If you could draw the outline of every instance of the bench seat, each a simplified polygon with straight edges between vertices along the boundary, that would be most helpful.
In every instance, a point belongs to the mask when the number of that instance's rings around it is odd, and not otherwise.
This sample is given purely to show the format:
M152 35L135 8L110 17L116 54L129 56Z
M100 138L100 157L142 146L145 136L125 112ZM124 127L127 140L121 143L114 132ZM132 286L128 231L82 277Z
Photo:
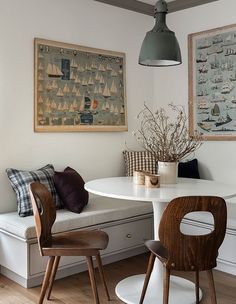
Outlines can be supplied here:
M91 229L100 228L109 234L109 243L107 249L101 252L102 258L104 264L109 263L125 258L142 253L146 251L144 244L144 240L153 238L153 219L152 204L147 202L141 202L115 199L98 196L90 198L88 205L83 210L80 214L74 213L64 209L57 211L57 217L52 230L52 234L82 229ZM0 214L0 255L1 273L25 287L31 287L41 284L47 261L47 257L41 257L39 253L33 216L24 217L24 218L18 216L17 212L11 212ZM61 278L78 272L83 271L87 268L85 260L80 257L63 257L60 263L57 278ZM11 253L17 251L17 258Z
M106 197L95 197L90 199L89 203L80 214L71 212L65 209L57 210L57 217L52 229L52 233L58 233L68 231L76 230L89 227L100 224L108 223L138 216L152 213L152 204L148 203L108 198ZM28 240L36 238L36 233L33 216L21 217L15 212L9 212L11 213L0 214L0 230L4 231L21 238Z

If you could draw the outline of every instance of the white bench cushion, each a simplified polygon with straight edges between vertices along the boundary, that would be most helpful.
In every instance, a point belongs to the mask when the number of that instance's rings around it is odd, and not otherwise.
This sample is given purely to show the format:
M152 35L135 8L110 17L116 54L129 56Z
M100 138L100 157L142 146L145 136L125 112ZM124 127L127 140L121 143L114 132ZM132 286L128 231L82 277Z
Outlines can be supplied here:
M227 205L227 228L229 229L236 230L236 202L232 200L233 201L229 200L230 201L226 201ZM214 221L212 215L207 212L195 212L185 216L185 218L199 222L207 224L214 225Z
M152 204L147 202L141 202L124 200L114 199L103 197L95 197L90 199L88 204L80 214L75 213L65 210L66 209L57 210L57 216L56 221L53 226L52 232L57 233L79 229L103 223L111 222L144 214L152 213ZM8 213L0 214L0 230L5 231L21 238L28 240L36 237L36 234L33 216L30 216L22 218L15 212Z

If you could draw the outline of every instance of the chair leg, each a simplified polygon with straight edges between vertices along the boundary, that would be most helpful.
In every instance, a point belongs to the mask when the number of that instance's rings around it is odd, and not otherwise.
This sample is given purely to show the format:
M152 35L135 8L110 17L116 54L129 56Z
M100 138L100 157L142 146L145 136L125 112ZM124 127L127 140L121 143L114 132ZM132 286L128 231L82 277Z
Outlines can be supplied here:
M54 256L50 256L47 264L46 271L44 277L43 283L42 286L39 300L38 304L42 304L46 293L46 289L47 290L50 277L55 258Z
M216 295L216 293L215 288L213 275L212 270L207 270L207 273L209 284L211 295L211 303L213 304L217 304Z
M51 275L50 277L49 286L47 294L47 300L51 299L50 298L51 293L53 284L55 279L56 274L58 267L60 259L60 256L56 256L54 262Z
M170 270L168 269L164 266L163 267L164 270L163 275L163 304L168 304L169 300L169 290L170 274Z
M96 304L99 304L99 299L97 289L96 283L94 270L92 258L91 256L86 256L86 257L88 268L90 279L92 289L94 297L94 300Z
M108 301L110 301L110 298L106 282L104 274L103 266L102 263L100 254L99 252L96 256L96 259L99 272L101 280L105 290L107 297Z
M199 304L199 271L196 271L195 274L195 288L196 300L196 304Z
M143 303L146 292L150 278L152 271L155 259L155 255L152 253L151 252L149 259L147 270L145 278L143 287L140 299L139 304L142 304Z

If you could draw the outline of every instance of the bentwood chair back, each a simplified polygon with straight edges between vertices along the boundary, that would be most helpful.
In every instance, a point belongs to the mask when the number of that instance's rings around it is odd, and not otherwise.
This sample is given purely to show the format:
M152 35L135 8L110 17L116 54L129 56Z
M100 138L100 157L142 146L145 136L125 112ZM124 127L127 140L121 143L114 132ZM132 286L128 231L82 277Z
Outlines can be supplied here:
M38 304L42 304L47 291L47 299L50 299L51 291L61 256L82 256L86 257L91 285L94 298L94 303L99 304L99 299L95 277L92 257L95 257L97 264L101 280L108 300L110 299L104 275L102 263L100 255L100 251L106 248L108 244L108 235L104 232L100 230L85 230L75 231L53 235L52 234L51 230L56 218L56 207L50 192L48 190L43 184L36 182L30 185L30 193L34 216L39 249L42 256L47 256L49 257Z
M164 212L161 219L159 229L159 237L160 241L147 241L146 245L151 252L148 269L140 302L141 304L144 298L147 286L151 273L155 258L158 257L163 264L164 268L164 282L163 303L167 304L168 302L170 272L173 270L186 271L194 271L196 278L196 303L199 303L199 271L207 271L208 278L210 284L212 304L216 302L216 298L212 270L217 264L216 260L218 255L218 250L224 239L226 230L227 214L226 204L223 198L211 196L191 196L187 197L178 197L170 202ZM187 235L181 232L181 222L186 214L196 212L207 212L211 213L214 219L214 230L208 234L202 235Z

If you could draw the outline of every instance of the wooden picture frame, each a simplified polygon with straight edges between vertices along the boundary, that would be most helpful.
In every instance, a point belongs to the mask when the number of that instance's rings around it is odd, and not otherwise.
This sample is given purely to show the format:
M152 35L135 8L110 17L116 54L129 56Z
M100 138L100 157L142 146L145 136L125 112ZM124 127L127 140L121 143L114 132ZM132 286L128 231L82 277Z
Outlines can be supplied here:
M103 50L72 44L58 42L37 38L35 38L34 43L35 62L34 69L35 74L34 109L34 128L35 132L57 132L92 131L128 131L127 118L126 95L125 72L126 65L125 58L125 53Z
M189 63L189 127L190 135L194 136L195 132L202 134L202 140L236 140L236 24L226 26L196 33L189 34L188 39Z

